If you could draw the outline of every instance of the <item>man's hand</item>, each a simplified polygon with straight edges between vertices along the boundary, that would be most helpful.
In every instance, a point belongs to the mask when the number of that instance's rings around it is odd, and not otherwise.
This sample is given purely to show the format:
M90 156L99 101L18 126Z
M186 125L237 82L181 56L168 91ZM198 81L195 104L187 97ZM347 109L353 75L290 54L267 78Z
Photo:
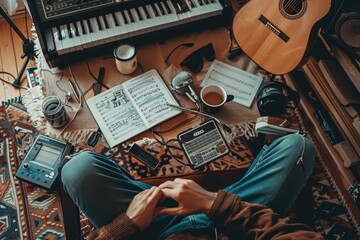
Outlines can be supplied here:
M187 180L178 178L173 181L168 181L164 183L159 186L162 192L164 197L171 198L178 202L179 206L172 208L166 208L160 209L160 214L177 215L186 215L203 212L205 213L209 211L217 195L217 193L210 192L204 189L192 180Z
M160 189L156 187L151 188L143 191L137 194L132 201L127 209L126 214L134 223L140 230L144 230L158 214L158 211L156 210L156 206L158 202L162 195L162 193Z

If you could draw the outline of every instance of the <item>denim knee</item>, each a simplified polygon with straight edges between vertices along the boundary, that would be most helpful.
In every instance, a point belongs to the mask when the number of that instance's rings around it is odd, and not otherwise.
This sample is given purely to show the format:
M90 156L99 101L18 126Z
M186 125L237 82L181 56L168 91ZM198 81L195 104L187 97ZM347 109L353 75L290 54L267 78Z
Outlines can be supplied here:
M287 150L286 149L292 150L288 153L290 154L294 154L294 158L297 162L297 164L301 163L304 165L309 166L309 168L312 168L315 162L315 158L316 154L315 148L313 142L306 137L300 134L288 134L290 135L286 135L279 139L277 139L281 142L279 143L281 148L285 151ZM299 158L295 157L299 155Z
M96 154L89 151L85 151L80 153L73 157L70 161L66 163L62 169L61 176L61 180L63 183L65 190L69 191L70 190L76 191L79 189L84 189L82 188L90 183L88 182L93 182L93 180L96 176L97 170L94 166L99 160Z

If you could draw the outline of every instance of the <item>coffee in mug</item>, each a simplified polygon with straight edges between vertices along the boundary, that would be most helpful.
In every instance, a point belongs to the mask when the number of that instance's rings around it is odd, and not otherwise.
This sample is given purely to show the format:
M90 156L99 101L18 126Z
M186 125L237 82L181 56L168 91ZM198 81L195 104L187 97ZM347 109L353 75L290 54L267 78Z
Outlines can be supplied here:
M218 112L225 103L234 99L234 95L228 95L226 91L222 86L216 85L208 85L204 87L203 87L200 93L200 98L204 106L204 111L210 113L214 113Z
M116 63L116 66L119 72L123 74L130 74L134 72L137 68L138 63L137 62L136 48L134 46L127 44L123 44L114 49L114 55Z

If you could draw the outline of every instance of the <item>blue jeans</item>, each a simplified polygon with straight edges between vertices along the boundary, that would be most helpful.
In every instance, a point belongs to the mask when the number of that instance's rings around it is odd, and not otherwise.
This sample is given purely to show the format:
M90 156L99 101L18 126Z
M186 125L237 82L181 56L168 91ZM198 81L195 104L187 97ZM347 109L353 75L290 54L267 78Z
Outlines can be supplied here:
M242 200L254 203L265 204L278 213L285 215L312 173L315 157L315 150L311 141L299 134L290 134L282 137L274 141L269 147L264 146L242 179L223 190L238 195ZM111 160L102 155L87 151L74 156L62 169L62 181L65 189L74 201L97 228L110 223L116 216L125 211L136 194L150 186L134 179L123 169ZM162 215L153 220L150 226L137 236L140 240L141 235L148 236L156 236L160 239L174 232L190 228L205 228L212 227L212 221L204 214L195 214L184 217L177 217Z

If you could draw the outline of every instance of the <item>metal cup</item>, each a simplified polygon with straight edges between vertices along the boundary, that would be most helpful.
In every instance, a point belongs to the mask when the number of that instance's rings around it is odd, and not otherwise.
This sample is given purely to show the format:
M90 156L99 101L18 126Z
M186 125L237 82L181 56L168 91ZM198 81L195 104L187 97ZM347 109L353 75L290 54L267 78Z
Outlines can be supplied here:
M52 127L57 128L59 128L63 126L68 123L69 119L64 105L58 96L50 96L45 98L42 104L42 111L46 119Z

